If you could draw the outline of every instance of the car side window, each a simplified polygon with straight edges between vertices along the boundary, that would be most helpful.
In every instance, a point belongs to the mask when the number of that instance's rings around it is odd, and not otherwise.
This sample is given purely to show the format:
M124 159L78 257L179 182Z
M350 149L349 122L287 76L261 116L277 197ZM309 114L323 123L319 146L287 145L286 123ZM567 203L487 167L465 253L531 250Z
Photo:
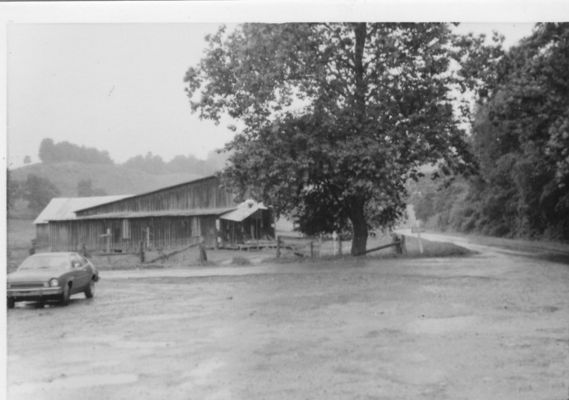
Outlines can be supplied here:
M79 267L83 265L83 263L80 258L81 257L75 256L77 255L72 255L71 258L72 267L75 268Z

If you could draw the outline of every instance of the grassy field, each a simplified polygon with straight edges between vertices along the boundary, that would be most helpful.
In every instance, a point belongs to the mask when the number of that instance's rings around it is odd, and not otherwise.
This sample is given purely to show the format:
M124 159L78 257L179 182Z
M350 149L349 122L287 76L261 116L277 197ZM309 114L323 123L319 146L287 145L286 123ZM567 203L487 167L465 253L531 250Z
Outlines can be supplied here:
M31 247L31 241L35 236L35 228L31 220L27 219L7 219L7 270L10 271L14 270L29 254L29 250Z
M11 177L19 181L25 181L29 174L34 174L48 179L57 186L63 196L77 196L77 182L90 178L94 187L103 189L108 195L123 194L136 194L196 179L202 177L194 174L152 174L115 165L97 164L88 164L73 162L60 162L62 163L45 164L41 163L33 164L12 170Z

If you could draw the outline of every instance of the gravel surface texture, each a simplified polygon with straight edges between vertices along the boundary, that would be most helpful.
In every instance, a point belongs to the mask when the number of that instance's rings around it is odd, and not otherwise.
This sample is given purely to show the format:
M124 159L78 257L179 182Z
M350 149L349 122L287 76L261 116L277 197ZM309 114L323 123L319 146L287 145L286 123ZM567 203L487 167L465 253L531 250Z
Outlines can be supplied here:
M98 399L199 399L453 399L569 399L569 265L535 259L476 245L477 255L465 257L418 259L350 259L294 264L149 270L103 271L94 300L76 294L69 305L37 308L31 303L19 304L7 313L8 375L8 399Z

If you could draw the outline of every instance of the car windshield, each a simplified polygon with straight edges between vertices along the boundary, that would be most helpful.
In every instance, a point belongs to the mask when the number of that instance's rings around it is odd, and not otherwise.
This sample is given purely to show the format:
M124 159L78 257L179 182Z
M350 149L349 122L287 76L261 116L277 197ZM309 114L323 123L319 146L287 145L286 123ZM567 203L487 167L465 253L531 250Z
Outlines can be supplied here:
M48 254L44 255L35 255L26 259L20 266L18 269L21 270L54 269L64 269L69 267L69 257L66 255L59 255Z

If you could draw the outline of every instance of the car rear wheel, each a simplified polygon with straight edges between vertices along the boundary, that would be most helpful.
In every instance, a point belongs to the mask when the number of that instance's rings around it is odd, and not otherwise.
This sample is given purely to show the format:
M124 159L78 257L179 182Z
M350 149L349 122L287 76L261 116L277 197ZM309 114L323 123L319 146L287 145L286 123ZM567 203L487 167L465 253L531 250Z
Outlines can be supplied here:
M95 281L92 279L91 279L87 288L84 292L87 299L88 298L92 298L94 297L95 289Z
M11 309L15 307L15 302L14 298L7 298L7 308Z
M63 293L62 293L60 301L61 305L66 306L69 304L70 300L70 288L69 284L66 284L63 289Z

